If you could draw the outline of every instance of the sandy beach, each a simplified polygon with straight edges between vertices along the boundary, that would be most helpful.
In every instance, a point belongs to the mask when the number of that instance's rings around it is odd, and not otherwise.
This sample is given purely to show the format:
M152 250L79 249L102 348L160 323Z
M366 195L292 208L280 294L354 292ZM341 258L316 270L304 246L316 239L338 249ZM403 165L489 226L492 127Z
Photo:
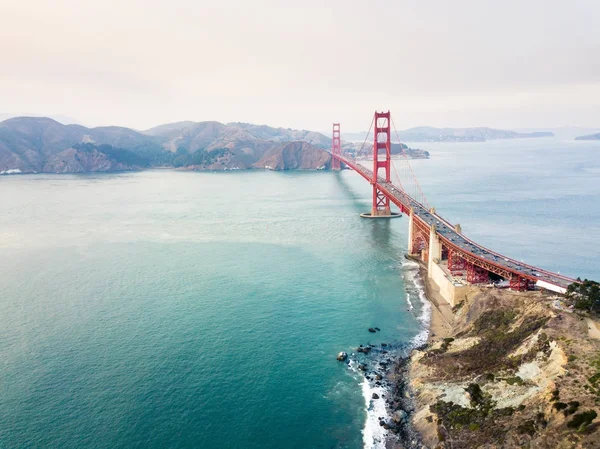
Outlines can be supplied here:
M450 335L452 328L452 322L453 318L452 307L442 296L439 291L439 288L434 284L432 280L428 279L426 271L421 267L421 278L425 287L425 296L432 306L432 310L430 326L429 342L436 341Z

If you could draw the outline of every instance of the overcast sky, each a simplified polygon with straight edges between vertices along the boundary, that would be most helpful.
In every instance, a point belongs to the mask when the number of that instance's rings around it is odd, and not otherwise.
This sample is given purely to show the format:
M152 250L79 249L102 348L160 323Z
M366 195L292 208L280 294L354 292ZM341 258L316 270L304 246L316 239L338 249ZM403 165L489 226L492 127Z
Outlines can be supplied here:
M50 115L64 114L91 126L115 124L143 129L163 123L182 120L242 121L286 127L328 130L332 121L340 121L344 130L367 130L374 110L392 110L398 129L421 125L446 126L488 126L506 128L570 126L600 127L600 0L462 0L442 1L360 0L242 1L220 0L101 0L0 0L0 113L32 112Z

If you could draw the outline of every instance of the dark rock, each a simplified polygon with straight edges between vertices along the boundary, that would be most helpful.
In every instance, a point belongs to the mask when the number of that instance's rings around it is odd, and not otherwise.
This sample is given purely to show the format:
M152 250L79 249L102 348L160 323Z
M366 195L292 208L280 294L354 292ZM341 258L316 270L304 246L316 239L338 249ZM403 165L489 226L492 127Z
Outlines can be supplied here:
M374 333L377 331L373 328L369 328L368 331L372 333Z
M399 422L406 420L407 416L407 413L403 410L399 410L395 412L393 416L393 420L398 423Z
M373 393L372 396L373 399L379 399L379 395L377 393Z
M337 358L338 361L344 361L346 360L348 356L347 353L342 351L343 352L338 353Z
M358 367L358 369L362 371L366 371L367 369L367 368L366 364L359 364Z
M377 331L380 331L380 328L377 327L373 328Z
M381 343L382 348L383 347L387 347L389 345L386 343Z
M382 380L382 376L379 374L377 374L375 378L377 379L375 380Z

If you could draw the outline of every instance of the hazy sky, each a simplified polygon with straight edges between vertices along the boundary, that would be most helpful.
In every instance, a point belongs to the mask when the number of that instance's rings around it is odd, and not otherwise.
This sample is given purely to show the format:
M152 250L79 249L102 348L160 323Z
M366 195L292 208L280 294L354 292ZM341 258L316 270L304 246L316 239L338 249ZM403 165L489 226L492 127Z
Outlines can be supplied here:
M356 131L368 128L374 110L391 109L398 129L421 125L447 126L544 127L571 125L600 127L600 0L459 0L445 1L317 0L285 1L175 0L165 1L145 0L0 0L0 113L34 112L49 115L62 114L76 118L86 125L118 124L143 129L162 123L181 120L243 121L289 127L328 130L332 121L341 121L343 129Z

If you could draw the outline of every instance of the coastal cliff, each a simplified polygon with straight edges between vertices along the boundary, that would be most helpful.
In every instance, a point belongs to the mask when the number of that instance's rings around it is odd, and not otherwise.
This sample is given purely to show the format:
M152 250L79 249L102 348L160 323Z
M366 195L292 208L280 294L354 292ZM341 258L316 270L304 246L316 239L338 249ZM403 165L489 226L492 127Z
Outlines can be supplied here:
M506 290L471 288L462 301L452 308L440 297L433 285L428 284L426 290L433 305L432 336L426 346L412 353L407 370L413 401L412 425L421 435L423 444L430 448L515 448L519 447L552 448L588 448L600 446L600 428L596 418L600 405L600 334L594 321L564 308L558 298L541 292L518 293Z
M322 150L316 148L305 142L290 142L278 146L272 149L259 161L253 165L258 168L267 168L275 170L310 169L325 169L330 167L331 158L330 154Z

